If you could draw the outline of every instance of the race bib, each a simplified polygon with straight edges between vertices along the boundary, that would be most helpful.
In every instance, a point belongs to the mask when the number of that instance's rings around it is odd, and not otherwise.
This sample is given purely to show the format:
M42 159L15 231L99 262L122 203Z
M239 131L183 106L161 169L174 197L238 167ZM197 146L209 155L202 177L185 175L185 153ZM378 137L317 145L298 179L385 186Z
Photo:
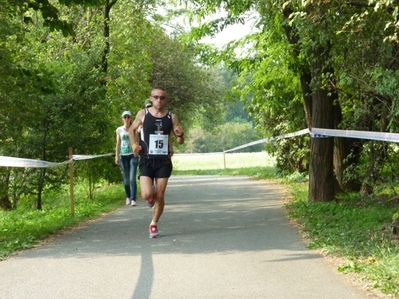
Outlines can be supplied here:
M152 155L168 155L168 143L169 135L150 134L149 139L149 154Z

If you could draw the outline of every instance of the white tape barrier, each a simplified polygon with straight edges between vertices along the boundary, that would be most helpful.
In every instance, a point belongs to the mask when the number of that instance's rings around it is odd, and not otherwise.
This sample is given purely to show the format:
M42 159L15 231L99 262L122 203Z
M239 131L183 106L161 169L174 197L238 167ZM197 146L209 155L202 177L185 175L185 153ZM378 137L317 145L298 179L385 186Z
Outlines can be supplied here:
M267 138L259 140L242 145L225 151L223 152L225 153L233 151L255 145L263 143L267 143L272 141L284 138L289 138L302 135L307 134L309 133L309 129L304 129L293 133L289 133L281 135L275 136L276 137Z
M304 135L309 133L309 129L304 129L293 133L289 133L281 135L279 135L273 138L275 139L278 140L276 139L288 138Z
M73 160L81 160L92 159L102 157L115 155L111 153L108 154L94 155L73 155Z
M399 133L373 132L367 131L345 130L328 129L316 128L312 128L310 132L309 129L305 129L292 133L284 134L269 138L262 139L239 146L225 151L223 153L235 151L247 147L280 139L295 137L309 133L312 138L342 137L364 139L394 142L399 142ZM40 168L51 167L68 163L70 162L70 160L59 163L50 162L39 160L9 157L5 156L0 156L0 166L9 167L21 167ZM72 160L83 160L115 155L109 152L109 154L93 155L73 155Z
M327 129L317 128L312 128L311 133L311 137L319 138L322 137L342 137L353 138L373 140L385 141L394 142L399 142L399 133L375 132L366 131L346 130Z
M57 166L63 164L69 163L69 161L62 162L60 163L50 162L39 160L21 158L17 158L4 156L0 156L0 166L11 167L19 167L40 168L44 168Z
M239 146L225 151L224 153L235 151L239 149L245 148L253 145L270 142L276 140L284 138L289 138L302 135L309 133L312 138L320 138L339 137L354 138L372 140L384 141L395 142L399 142L399 133L375 132L366 131L346 130L328 129L316 128L312 128L310 132L309 129L305 129L292 133L285 134L270 138L266 138Z
M59 163L40 160L29 159L4 156L0 156L0 166L9 167L17 167L40 168L45 168L57 166L69 163L71 160L64 161ZM108 154L96 155L74 155L72 156L72 160L82 160L115 155L111 153Z

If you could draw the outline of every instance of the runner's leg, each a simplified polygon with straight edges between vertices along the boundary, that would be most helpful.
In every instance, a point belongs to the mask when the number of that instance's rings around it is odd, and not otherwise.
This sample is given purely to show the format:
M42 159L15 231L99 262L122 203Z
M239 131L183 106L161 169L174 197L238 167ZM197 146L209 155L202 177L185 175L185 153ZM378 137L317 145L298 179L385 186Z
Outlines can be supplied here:
M153 218L152 220L157 223L159 220L164 210L165 201L164 198L166 187L168 182L168 178L157 178L156 181L156 189L154 198L155 200L155 204L153 210Z

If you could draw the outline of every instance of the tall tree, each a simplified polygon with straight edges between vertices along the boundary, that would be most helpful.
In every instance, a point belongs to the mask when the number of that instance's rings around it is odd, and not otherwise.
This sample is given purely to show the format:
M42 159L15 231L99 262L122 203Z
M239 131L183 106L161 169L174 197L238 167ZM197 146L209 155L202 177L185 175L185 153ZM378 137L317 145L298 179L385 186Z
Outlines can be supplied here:
M354 103L347 102L347 94L341 89L343 82L348 81L347 73L353 73L352 67L346 60L351 59L359 61L358 56L362 57L369 48L367 40L371 38L371 43L381 44L384 40L395 39L397 29L392 25L395 19L394 8L389 1L357 1L349 3L342 1L316 2L312 1L266 1L256 2L235 0L227 1L186 1L198 5L194 14L198 16L215 13L220 9L227 10L227 16L207 23L193 32L200 38L207 34L214 34L232 23L243 21L245 14L254 11L258 13L257 24L260 34L252 34L242 42L234 44L241 46L245 41L249 59L240 60L231 55L232 50L228 49L218 57L239 71L252 68L254 73L259 75L265 84L249 85L247 89L242 88L241 92L249 94L256 100L256 91L276 95L275 90L279 89L279 85L271 81L268 76L261 74L270 70L270 63L262 70L258 61L269 61L271 50L282 45L289 57L274 57L273 62L280 66L280 72L285 73L287 68L291 70L300 82L305 117L308 127L339 128L341 123L346 124L347 118L353 120L353 115L348 114L348 107ZM315 138L311 140L309 196L309 200L332 201L338 186L345 190L348 186L343 175L346 166L358 161L359 148L352 139ZM382 48L385 52L383 56L374 55L368 56L374 64L381 64L385 60L393 62L397 61L389 50L393 46L386 42ZM269 102L262 101L258 107L253 105L254 111L269 106ZM365 74L364 64L354 63L359 66L359 74ZM268 52L263 50L259 45L264 45L267 39ZM374 94L379 94L378 99L387 98L374 89ZM282 97L278 95L270 98L279 101ZM374 117L370 120L376 124L381 122ZM370 67L370 72L375 74L375 67ZM285 29L285 38L281 33L281 28ZM364 76L357 76L359 84ZM384 27L389 28L388 32L382 32ZM291 116L283 112L286 118ZM396 63L389 66L395 68ZM357 50L352 55L353 48ZM391 106L388 100L387 107ZM335 183L336 178L340 184ZM395 123L389 121L384 123Z

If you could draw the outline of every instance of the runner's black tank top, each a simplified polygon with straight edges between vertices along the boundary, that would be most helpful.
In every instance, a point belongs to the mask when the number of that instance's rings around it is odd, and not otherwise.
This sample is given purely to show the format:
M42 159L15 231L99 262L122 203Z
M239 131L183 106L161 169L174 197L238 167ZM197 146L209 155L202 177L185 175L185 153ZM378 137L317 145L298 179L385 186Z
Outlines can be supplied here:
M168 112L164 117L159 118L155 117L145 108L145 115L141 132L140 134L141 136L140 144L142 149L139 156L147 156L153 158L168 158L170 154L169 151L169 137L167 143L160 141L155 138L152 139L152 144L150 144L151 139L150 138L150 134L159 135L166 135L170 137L171 132L173 127L172 120L172 113ZM154 151L150 149L155 149L161 151L163 154L154 154Z

